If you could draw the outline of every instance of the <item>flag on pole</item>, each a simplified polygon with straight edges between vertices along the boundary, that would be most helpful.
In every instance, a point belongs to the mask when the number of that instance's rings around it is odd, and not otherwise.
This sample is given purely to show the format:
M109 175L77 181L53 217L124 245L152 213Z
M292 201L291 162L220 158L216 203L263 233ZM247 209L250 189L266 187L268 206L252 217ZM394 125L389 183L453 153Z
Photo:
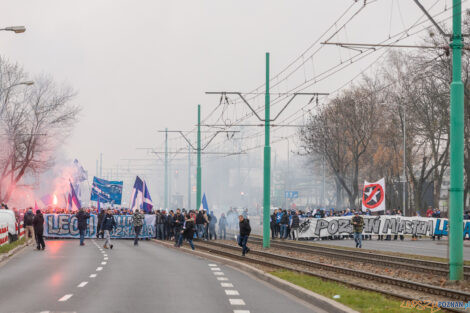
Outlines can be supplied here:
M72 199L72 195L73 194L69 193L67 199L67 208L68 210L72 210L73 204Z
M81 209L81 205L80 200L79 200L71 182L70 181L71 195L71 199L73 204L75 204L75 206L79 209Z
M369 210L372 212L385 211L386 207L385 194L385 181L383 177L379 181L372 183L365 181L364 184L363 194L362 201L362 210L365 211Z
M145 213L149 213L153 208L153 204L146 182L137 176L134 184L133 191L131 198L131 208L134 212L138 208L144 210Z
M38 209L39 211L39 208L37 204L37 202L35 199L35 211L34 211L35 213Z
M203 197L201 203L201 207L198 209L200 210L202 209L206 211L207 212L209 212L209 209L205 193L204 192Z

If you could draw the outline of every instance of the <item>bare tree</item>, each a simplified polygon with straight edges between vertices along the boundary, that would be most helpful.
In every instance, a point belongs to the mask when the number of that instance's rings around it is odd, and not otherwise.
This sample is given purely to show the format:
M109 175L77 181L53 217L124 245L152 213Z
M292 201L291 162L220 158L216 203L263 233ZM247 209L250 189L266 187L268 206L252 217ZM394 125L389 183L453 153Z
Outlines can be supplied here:
M5 60L1 60L0 70L1 86L0 95L9 95L2 97L2 111L0 126L2 149L0 153L0 201L8 201L12 195L25 174L39 173L50 167L53 162L54 151L69 133L79 112L79 107L71 102L75 94L70 87L59 87L50 77L40 76L34 80L35 84L30 87L17 86L13 92L12 86L25 77L22 68L16 65L9 64Z
M370 143L380 119L378 108L380 101L372 81L367 80L363 85L346 90L342 94L335 98L317 113L311 116L308 126L301 130L302 147L305 153L324 156L337 181L347 194L350 207L356 208L359 192L359 178L362 161Z

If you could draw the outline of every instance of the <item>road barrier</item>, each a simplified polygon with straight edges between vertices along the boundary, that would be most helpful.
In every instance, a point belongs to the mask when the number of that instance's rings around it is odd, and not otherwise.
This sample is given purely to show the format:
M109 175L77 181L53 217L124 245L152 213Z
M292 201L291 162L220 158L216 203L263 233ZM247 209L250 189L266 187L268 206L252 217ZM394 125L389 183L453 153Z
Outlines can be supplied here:
M22 220L20 223L16 223L16 232L18 235L18 239L22 239L24 237L25 233L24 227L24 223Z
M7 224L0 224L0 246L1 246L8 243L9 239L8 232L8 228Z

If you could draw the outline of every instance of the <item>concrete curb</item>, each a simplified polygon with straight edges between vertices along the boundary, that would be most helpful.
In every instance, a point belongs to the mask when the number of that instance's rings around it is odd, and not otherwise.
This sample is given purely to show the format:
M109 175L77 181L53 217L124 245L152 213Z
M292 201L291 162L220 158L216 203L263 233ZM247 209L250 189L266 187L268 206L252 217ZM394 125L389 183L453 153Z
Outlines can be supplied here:
M21 245L16 247L8 252L0 255L0 263L2 263L21 250L26 247L26 245L25 243Z
M185 248L181 248L177 249L173 247L173 243L169 243L156 240L151 240L165 247L185 252L186 253L196 255L203 258L213 260L232 267L240 271L245 272L282 290L289 293L289 294L328 312L337 313L360 313L340 303L326 297L284 280L252 266L241 262L199 251L195 251Z

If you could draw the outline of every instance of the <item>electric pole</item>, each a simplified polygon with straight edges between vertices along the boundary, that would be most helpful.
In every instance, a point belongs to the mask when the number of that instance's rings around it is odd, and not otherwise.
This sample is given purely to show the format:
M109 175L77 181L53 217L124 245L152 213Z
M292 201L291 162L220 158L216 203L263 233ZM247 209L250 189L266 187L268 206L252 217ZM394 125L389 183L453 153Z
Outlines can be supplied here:
M265 56L266 70L265 106L264 119L260 117L256 111L243 96L241 92L206 92L206 94L219 94L226 95L231 94L238 95L249 108L256 117L262 122L264 122L265 134L265 138L264 153L263 157L264 161L263 170L263 248L270 248L270 216L271 198L270 200L271 192L271 158L270 135L271 122L274 122L283 112L292 101L299 95L311 95L318 98L319 95L329 95L326 93L293 93L289 100L273 119L271 119L270 112L270 85L269 87L270 75L269 71L270 55L268 51ZM312 98L310 102L314 99Z
M461 62L463 43L461 29L461 0L453 0L453 30L452 41L450 45L452 49L452 82L450 86L450 159L449 218L449 279L453 281L463 280L463 220L464 162L464 98L463 85L461 75Z
M199 209L201 205L202 197L201 192L202 194L202 178L201 157L201 128L200 130L201 124L201 108L199 103L198 106L198 112L197 133L197 181L196 202L196 210L200 210Z
M169 193L168 178L168 130L166 127L165 132L165 149L164 164L165 168L164 177L164 207L166 211L169 207L168 206L169 198L168 191Z

